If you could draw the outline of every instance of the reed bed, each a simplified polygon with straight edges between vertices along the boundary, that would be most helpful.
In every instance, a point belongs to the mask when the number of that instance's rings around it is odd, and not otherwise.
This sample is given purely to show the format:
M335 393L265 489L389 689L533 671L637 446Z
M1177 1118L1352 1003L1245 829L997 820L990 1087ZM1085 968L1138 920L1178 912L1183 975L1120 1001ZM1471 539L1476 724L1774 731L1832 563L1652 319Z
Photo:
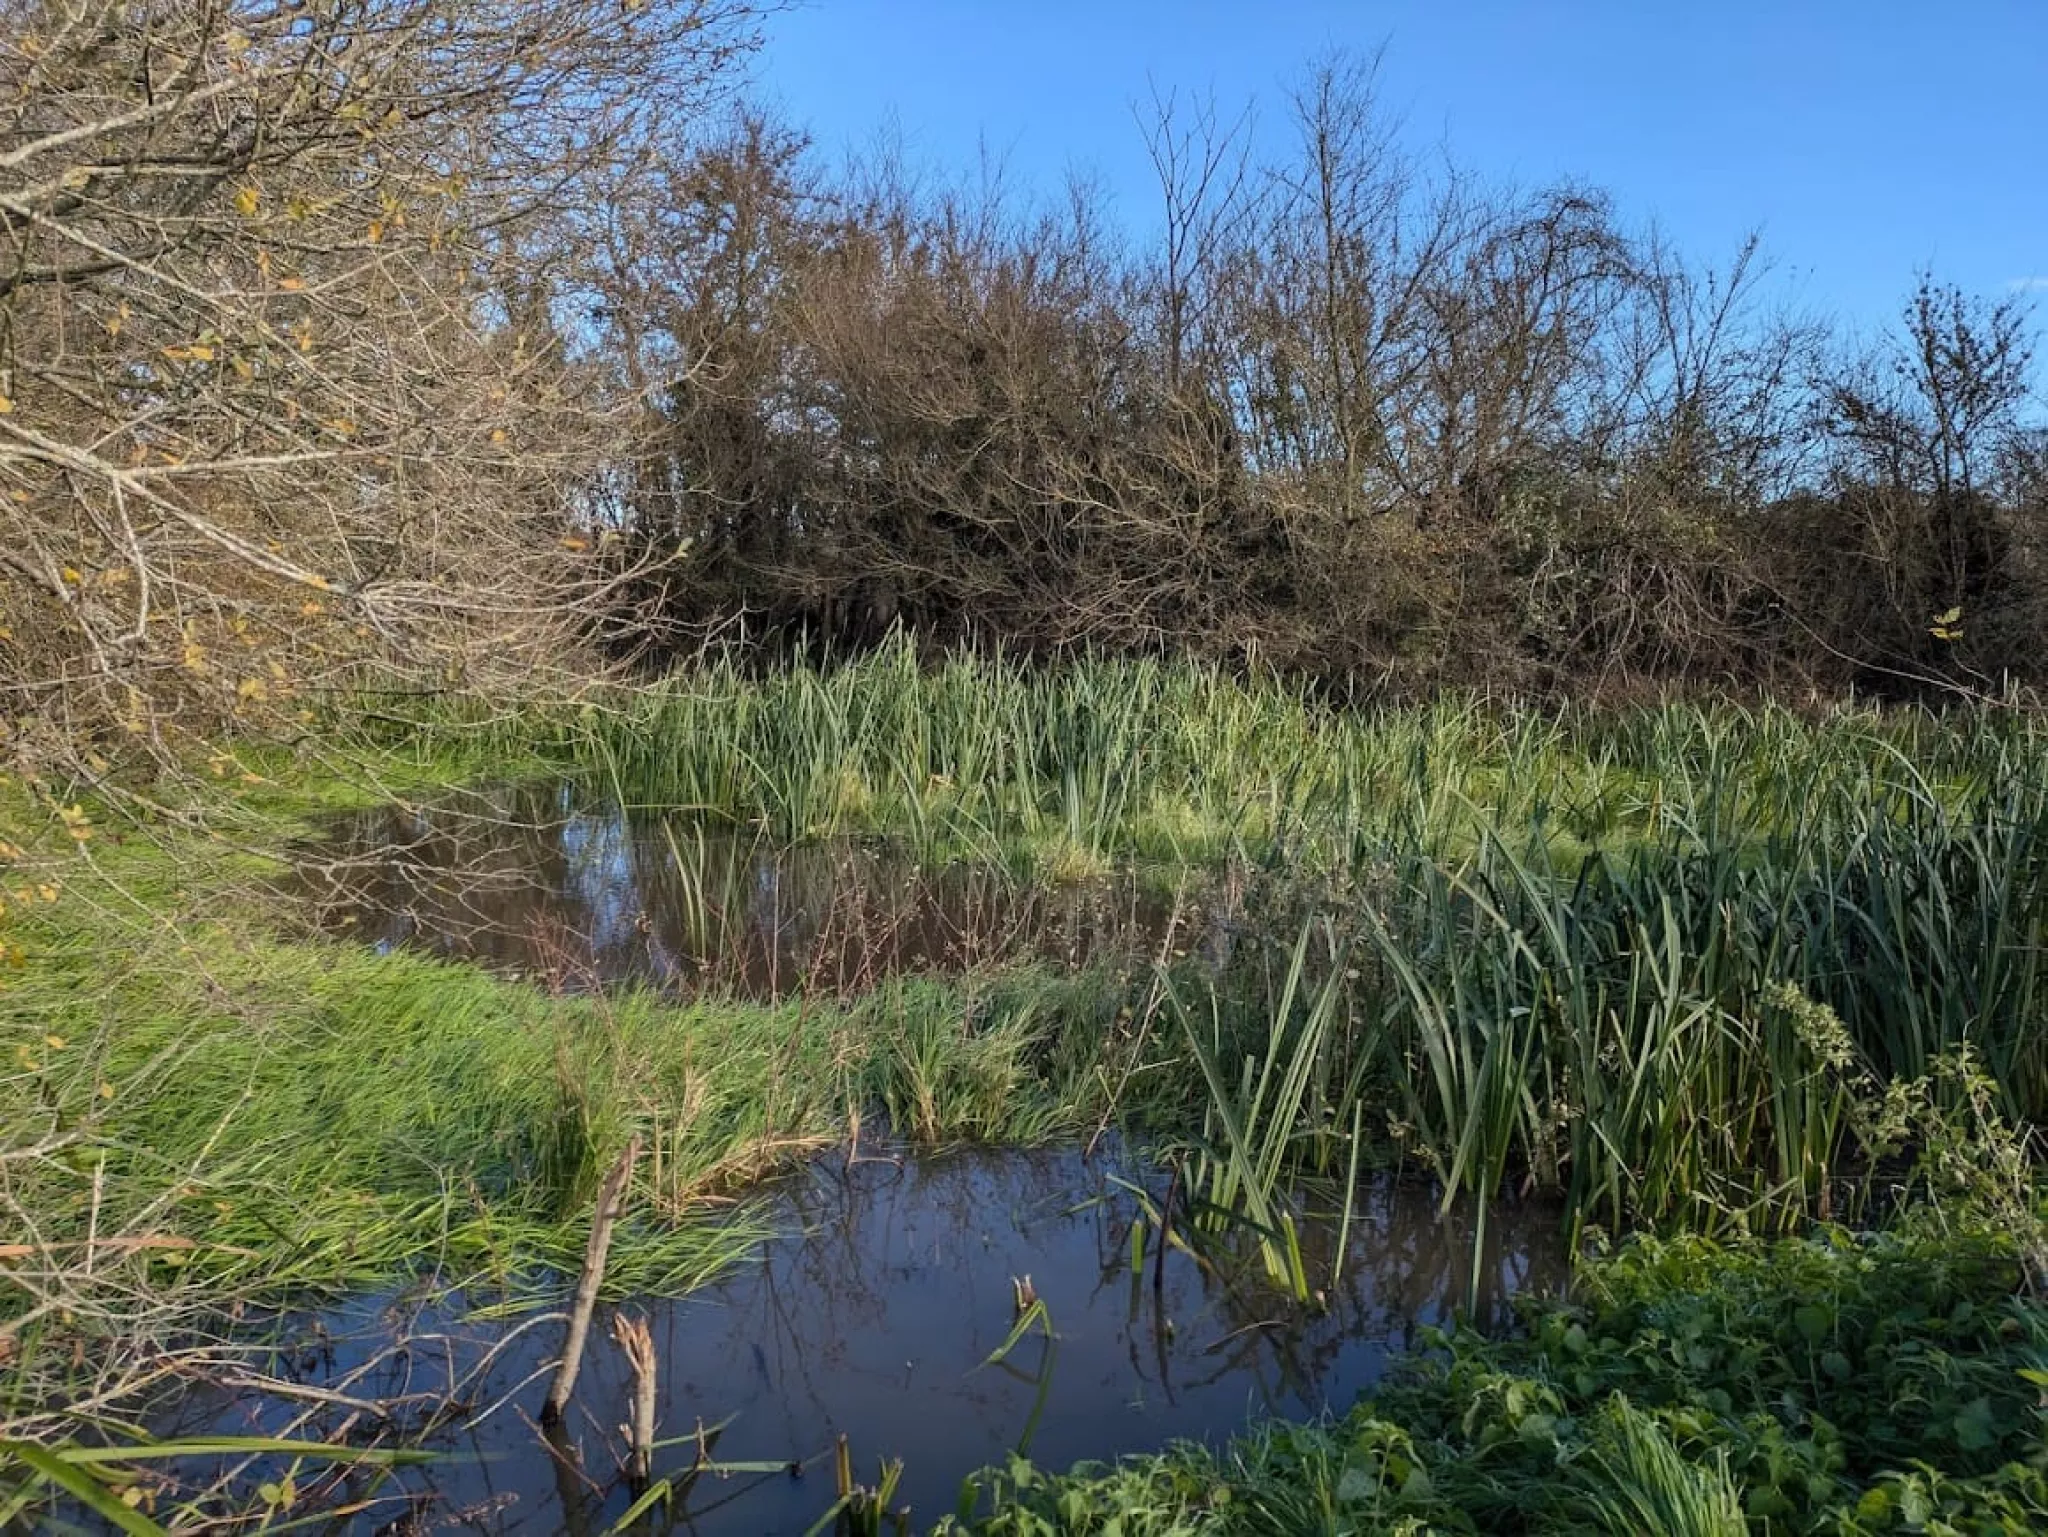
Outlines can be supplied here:
M624 800L792 840L864 834L889 838L928 859L972 857L1036 878L1068 879L1117 864L1223 871L1251 885L1236 964L1161 979L1147 1003L1171 994L1185 1028L1103 1040L1123 1115L1170 1139L1208 1120L1199 1151L1256 1227L1271 1227L1277 1170L1340 1173L1365 1130L1379 1156L1419 1157L1454 1192L1493 1195L1508 1182L1562 1192L1575 1223L1774 1227L1863 1208L1882 1190L1873 1173L1910 1147L1874 1138L1855 1106L1890 1085L1924 1083L1966 1049L1995 1086L1999 1114L2020 1125L2048 1116L2048 1033L2042 1030L2048 725L2017 709L1891 710L1671 702L1618 711L1449 699L1398 711L1344 708L1273 679L1175 661L1084 659L1045 669L1000 656L956 657L932 667L898 644L846 666L752 673L723 660L541 722L425 717L410 738L431 752L536 742Z
M1619 711L1450 699L1403 710L1344 709L1269 679L1194 664L1098 659L1039 669L997 656L924 665L902 645L850 665L753 675L722 661L551 722L548 745L626 799L797 839L864 833L895 838L928 858L975 857L1055 879L1129 862L1245 871L1264 895L1242 922L1251 943L1236 970L1183 977L1177 1009L1206 1023L1149 1037L1139 1117L1209 1116L1219 1171L1238 1146L1255 1222L1280 1165L1340 1169L1332 1129L1370 1126L1382 1149L1420 1156L1452 1190L1492 1195L1508 1180L1562 1191L1576 1222L1776 1226L1867 1205L1885 1150L1851 1112L1886 1085L1920 1083L1966 1049L1996 1086L1999 1113L2018 1124L2048 1116L2043 927L2048 921L2048 726L2024 712L1669 703ZM1315 928L1324 973L1349 973L1309 1026L1297 943ZM459 744L472 727L437 716L425 738Z
M1040 667L995 655L925 663L904 643L843 665L755 672L718 658L643 688L597 690L574 708L483 709L443 703L410 715L341 713L343 723L431 762L531 762L536 754L586 773L630 802L684 810L717 822L758 825L785 841L874 832L930 853L1214 862L1235 855L1282 855L1292 866L1332 869L1371 860L1392 846L1441 853L1468 849L1488 830L1534 829L1559 850L1581 852L1678 831L1714 846L1842 828L1861 819L1870 800L1913 787L1951 808L2044 764L2048 731L2023 712L1963 708L1950 713L1840 705L1801 714L1777 704L1665 703L1622 710L1451 697L1399 710L1340 706L1271 676L1242 677L1204 663L1100 658Z

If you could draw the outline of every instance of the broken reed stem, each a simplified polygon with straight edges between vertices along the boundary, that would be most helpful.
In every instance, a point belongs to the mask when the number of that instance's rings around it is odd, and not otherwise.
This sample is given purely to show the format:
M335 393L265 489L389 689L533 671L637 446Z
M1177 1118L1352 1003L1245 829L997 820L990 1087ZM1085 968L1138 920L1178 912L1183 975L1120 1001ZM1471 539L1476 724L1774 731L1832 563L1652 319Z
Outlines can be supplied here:
M626 1429L629 1445L628 1482L636 1496L644 1491L650 1479L655 1428L657 1368L651 1333L645 1319L616 1314L611 1321L612 1334L626 1357L633 1374L633 1385L630 1422Z
M559 1423L572 1393L587 1338L589 1324L602 1281L612 1230L622 1208L624 1194L640 1149L640 1138L635 1134L600 1186L562 1357L544 1407L542 1421L544 1425Z

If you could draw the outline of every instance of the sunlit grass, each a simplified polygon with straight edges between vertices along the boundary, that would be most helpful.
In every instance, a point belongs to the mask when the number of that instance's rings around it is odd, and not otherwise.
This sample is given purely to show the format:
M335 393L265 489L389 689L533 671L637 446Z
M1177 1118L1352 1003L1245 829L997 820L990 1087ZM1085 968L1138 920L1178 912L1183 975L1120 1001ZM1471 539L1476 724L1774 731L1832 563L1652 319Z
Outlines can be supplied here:
M2048 729L2027 716L1671 704L1623 712L1505 709L1457 699L1395 712L1337 709L1275 681L1185 664L1090 660L1047 671L995 658L923 666L902 646L845 667L752 674L724 661L559 708L338 711L318 746L227 745L153 818L80 788L0 786L10 908L0 937L21 965L0 975L0 1176L32 1261L0 1286L16 1371L0 1420L48 1430L81 1339L168 1326L185 1308L419 1276L450 1286L532 1289L574 1266L596 1177L632 1135L648 1149L609 1283L614 1290L685 1290L746 1252L758 1230L730 1201L763 1174L845 1138L1031 1142L1111 1126L1196 1154L1201 1210L1241 1216L1299 1297L1314 1286L1285 1243L1300 1180L1337 1197L1362 1163L1404 1162L1481 1198L1511 1186L1556 1190L1576 1226L1775 1230L1861 1210L1871 1162L1854 1106L1970 1047L2009 1119L2048 1116ZM865 996L678 1003L646 994L558 996L463 965L286 937L260 887L280 846L330 809L527 775L560 775L665 816L679 866L703 853L691 827L750 826L767 842L882 837L923 858L986 861L1022 881L1084 881L1136 862L1154 882L1228 882L1238 903L1217 955L1138 957L1120 971L885 978ZM1637 1484L1663 1476L1663 1442L1618 1418L1602 1455ZM1718 1521L1720 1486L1669 1485ZM55 811L76 801L93 826L80 841Z

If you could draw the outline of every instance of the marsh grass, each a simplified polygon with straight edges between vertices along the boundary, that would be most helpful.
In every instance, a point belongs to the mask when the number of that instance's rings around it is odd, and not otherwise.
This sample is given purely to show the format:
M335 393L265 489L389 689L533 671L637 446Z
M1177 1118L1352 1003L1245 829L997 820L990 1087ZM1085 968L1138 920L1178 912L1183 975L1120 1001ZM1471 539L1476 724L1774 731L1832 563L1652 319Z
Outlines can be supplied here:
M1309 1301L1313 1288L1305 1268L1286 1181L1311 1163L1312 1157L1294 1144L1352 1120L1342 1114L1360 1102L1356 1074L1332 1092L1330 1064L1339 1055L1330 1044L1343 992L1343 974L1334 968L1318 988L1308 981L1308 965L1315 929L1304 929L1287 964L1266 1030L1263 1057L1244 1056L1234 1082L1228 1073L1222 1012L1214 989L1208 992L1205 1019L1167 975L1166 992L1209 1094L1191 1176L1198 1222L1245 1222L1255 1234L1268 1278L1285 1287L1297 1302ZM1344 1228L1350 1221L1351 1185L1341 1187Z
M0 1197L26 1248L0 1277L0 1338L12 1354L0 1433L59 1445L84 1405L118 1426L163 1342L262 1298L416 1274L447 1286L532 1293L573 1265L597 1174L632 1134L649 1148L609 1279L616 1290L684 1290L748 1250L758 1230L732 1196L767 1171L868 1126L917 1141L1045 1139L1115 1122L1199 1154L1200 1211L1242 1219L1297 1297L1310 1282L1286 1241L1296 1181L1355 1182L1361 1158L1420 1162L1452 1197L1521 1183L1561 1191L1576 1224L1772 1230L1854 1213L1873 1187L1859 1154L1858 1095L1923 1084L1925 1126L1964 1107L2020 1127L2047 1115L2048 731L2030 716L1662 705L1617 714L1448 700L1400 713L1337 709L1272 680L1179 663L1091 660L1040 670L996 656L927 666L899 645L844 667L754 674L717 659L652 686L544 708L336 703L311 746L230 745L151 816L127 799L54 786L0 786L8 868L0 1015ZM673 816L678 867L703 847L691 827L754 826L769 841L884 836L923 860L972 859L1034 879L1145 861L1226 870L1249 894L1210 958L1162 954L1154 976L1023 968L947 979L875 976L864 992L763 1003L545 991L430 959L285 938L252 894L272 855L326 807L523 774L567 774ZM1617 1420L1612 1453L1640 1484L1661 1453ZM1977 1077L1935 1071L1966 1049Z

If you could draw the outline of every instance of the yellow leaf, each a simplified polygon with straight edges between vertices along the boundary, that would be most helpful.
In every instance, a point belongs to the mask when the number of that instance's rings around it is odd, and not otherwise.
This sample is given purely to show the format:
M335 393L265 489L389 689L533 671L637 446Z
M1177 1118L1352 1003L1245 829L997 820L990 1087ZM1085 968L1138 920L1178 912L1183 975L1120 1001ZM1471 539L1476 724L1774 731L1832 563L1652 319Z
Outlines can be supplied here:
M370 243L375 244L381 241L385 226L382 220L372 220L368 227L368 238Z
M103 1100L110 1100L114 1097L115 1091L111 1083L103 1080L99 1084L97 1090L98 1096ZM134 1492L139 1494L140 1490L132 1490L128 1492Z
M565 536L560 541L561 547L572 552L580 552L588 549L588 541L574 536Z
M279 286L283 291L294 292L303 290L305 286L304 279L295 276L280 279Z
M261 193L255 186L251 185L240 188L235 198L235 207L245 217L253 217L260 207Z
M45 1043L51 1050L61 1050L65 1048L66 1042L64 1038L54 1033L49 1033L44 1036Z
M11 398L0 392L0 414L7 414L12 412L14 408L14 403Z
M80 572L75 568L68 565L62 568L61 575L63 581L68 584L79 585L83 583L83 578Z

